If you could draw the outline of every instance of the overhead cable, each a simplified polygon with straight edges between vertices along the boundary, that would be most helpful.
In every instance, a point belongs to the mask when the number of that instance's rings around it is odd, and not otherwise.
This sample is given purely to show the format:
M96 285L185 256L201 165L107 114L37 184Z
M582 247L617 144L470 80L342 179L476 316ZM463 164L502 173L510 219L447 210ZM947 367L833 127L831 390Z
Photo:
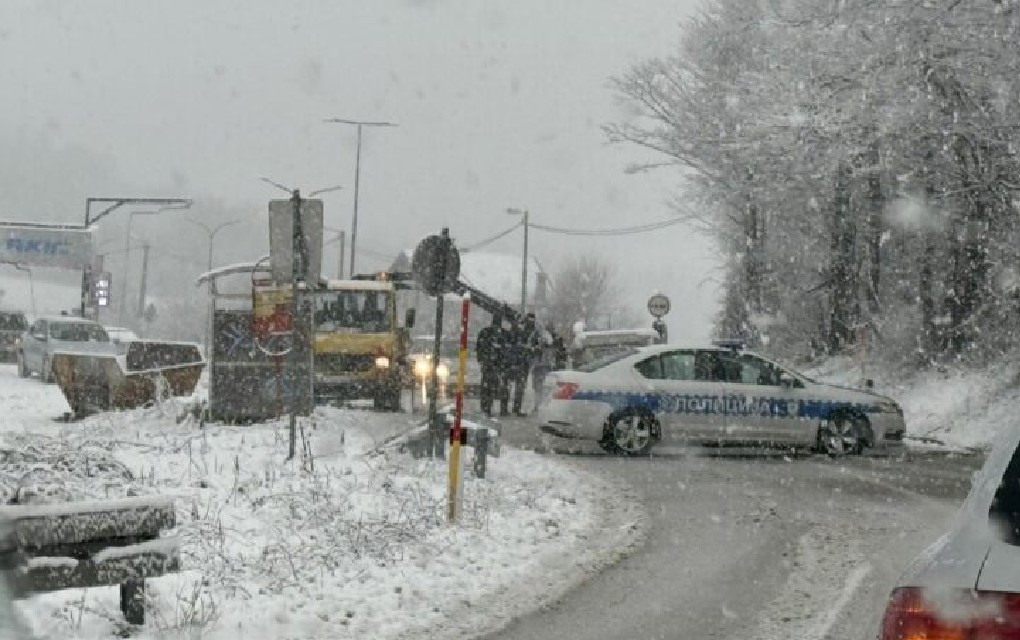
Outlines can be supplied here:
M523 222L519 222L514 225L490 237L460 249L461 252L468 252L476 250L486 246L504 237L523 225Z
M606 236L625 235L648 232L676 225L684 222L683 217L646 224L628 227L597 229L574 229L551 226L533 223L529 225L532 228L546 232L566 235L587 236Z

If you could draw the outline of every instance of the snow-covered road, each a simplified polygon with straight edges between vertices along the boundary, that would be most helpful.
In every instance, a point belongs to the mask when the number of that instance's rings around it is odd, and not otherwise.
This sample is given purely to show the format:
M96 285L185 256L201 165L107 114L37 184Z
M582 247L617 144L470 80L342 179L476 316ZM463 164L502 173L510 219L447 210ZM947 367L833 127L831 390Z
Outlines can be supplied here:
M842 638L864 639L883 606L892 585L909 558L944 531L957 503L969 489L971 472L981 463L981 457L913 453L902 459L867 457L833 461L823 456L794 457L752 455L700 456L671 452L645 459L619 459L583 454L573 460L608 480L633 486L645 504L649 519L647 543L638 551L593 579L546 611L521 619L491 640L536 640L546 638L573 640L728 638L747 640L818 640ZM522 424L508 427L506 438L521 445L537 444Z

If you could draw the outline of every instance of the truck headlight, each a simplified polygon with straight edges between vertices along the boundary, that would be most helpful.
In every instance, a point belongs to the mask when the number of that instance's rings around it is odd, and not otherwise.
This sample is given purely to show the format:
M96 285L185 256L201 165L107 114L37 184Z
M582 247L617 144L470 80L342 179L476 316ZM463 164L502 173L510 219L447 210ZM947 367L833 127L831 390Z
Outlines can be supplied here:
M377 368L384 369L390 367L390 359L386 356L380 356L375 359L375 365Z
M444 363L440 363L437 368L436 372L438 377L444 380L448 378L450 373L448 365Z
M423 378L428 375L429 371L429 364L424 358L420 358L415 360L414 365L414 372L416 376Z

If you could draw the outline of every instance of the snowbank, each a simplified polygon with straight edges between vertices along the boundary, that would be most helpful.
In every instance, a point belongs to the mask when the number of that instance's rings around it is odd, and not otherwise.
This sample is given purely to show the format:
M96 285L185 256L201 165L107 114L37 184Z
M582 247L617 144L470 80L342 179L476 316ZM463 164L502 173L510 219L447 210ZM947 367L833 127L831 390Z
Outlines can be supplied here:
M892 397L902 406L909 436L915 445L927 443L961 449L987 448L1002 430L1017 427L1017 409L1020 405L1020 364L1003 361L979 371L965 370L892 371L866 368L867 375L875 380L875 392ZM822 382L856 385L862 380L859 364L848 358L833 358L806 373Z
M0 412L8 394L16 404L37 393L35 415L3 423L0 448L30 453L3 470L13 482L18 474L45 472L31 496L38 502L157 495L175 497L184 573L149 580L147 626L135 638L415 638L470 637L496 628L557 596L623 550L640 542L642 515L636 499L627 500L621 490L556 459L505 448L501 457L490 462L487 480L466 479L464 517L457 527L445 525L446 463L416 459L379 444L414 426L411 417L329 409L319 410L300 438L300 459L286 462L287 440L283 422L246 427L208 426L202 430L189 418L180 422L174 405L96 416L78 424L57 424L37 414L60 414L59 392L49 405L43 398L53 386L6 377L0 369ZM41 639L114 637L123 631L116 587L45 594L19 604Z

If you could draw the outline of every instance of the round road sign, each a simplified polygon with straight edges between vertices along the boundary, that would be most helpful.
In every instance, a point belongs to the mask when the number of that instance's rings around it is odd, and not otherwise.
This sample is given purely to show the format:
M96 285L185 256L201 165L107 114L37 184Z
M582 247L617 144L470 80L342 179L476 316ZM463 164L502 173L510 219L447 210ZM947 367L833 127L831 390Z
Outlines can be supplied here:
M668 297L662 294L654 294L648 301L647 306L649 313L656 318L660 318L668 314L671 308L670 301Z
M459 253L445 228L443 234L428 236L419 243L414 252L412 260L412 273L419 284L426 293L434 296L450 292L460 273L460 262Z

